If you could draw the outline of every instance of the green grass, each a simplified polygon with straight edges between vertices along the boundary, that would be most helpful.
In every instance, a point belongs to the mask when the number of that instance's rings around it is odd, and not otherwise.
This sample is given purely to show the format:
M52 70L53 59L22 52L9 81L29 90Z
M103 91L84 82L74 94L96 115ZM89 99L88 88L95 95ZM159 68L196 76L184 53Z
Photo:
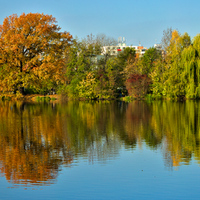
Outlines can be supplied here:
M47 102L51 100L51 98L49 97L43 97L37 96L36 99L37 102L42 102L40 101Z

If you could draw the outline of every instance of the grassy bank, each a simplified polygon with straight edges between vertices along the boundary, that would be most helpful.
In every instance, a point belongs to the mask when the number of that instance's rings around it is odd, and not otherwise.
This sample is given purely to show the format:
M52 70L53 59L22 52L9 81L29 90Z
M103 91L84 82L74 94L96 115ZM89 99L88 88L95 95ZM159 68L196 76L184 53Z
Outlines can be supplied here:
M30 101L34 102L47 101L57 101L61 100L61 96L59 95L45 95L47 96L37 94L25 95L20 95L10 94L2 95L4 94L0 95L0 99L3 100L9 100L7 101L14 100Z

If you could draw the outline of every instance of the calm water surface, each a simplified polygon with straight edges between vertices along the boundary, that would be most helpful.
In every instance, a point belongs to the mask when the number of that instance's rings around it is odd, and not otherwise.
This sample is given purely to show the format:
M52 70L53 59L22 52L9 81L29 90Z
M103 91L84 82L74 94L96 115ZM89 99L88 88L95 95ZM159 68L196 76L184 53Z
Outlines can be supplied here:
M179 102L159 102L148 103L135 101L130 103L116 102L79 102L55 103L26 103L5 101L0 103L0 199L101 199L200 199L200 103L195 101Z

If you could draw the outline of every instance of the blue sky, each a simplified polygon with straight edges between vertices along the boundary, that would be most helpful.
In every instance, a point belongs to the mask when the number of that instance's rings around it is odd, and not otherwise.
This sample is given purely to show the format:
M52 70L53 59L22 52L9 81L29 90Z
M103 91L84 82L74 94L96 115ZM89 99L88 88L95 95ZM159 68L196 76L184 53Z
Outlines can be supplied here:
M128 45L138 45L140 43L146 47L151 47L156 43L160 43L164 30L170 27L173 29L177 29L182 35L186 31L192 38L200 32L200 1L198 0L152 0L35 0L31 1L27 0L0 0L0 24L2 24L5 17L14 14L20 15L24 12L51 14L55 17L59 25L63 31L67 31L71 33L74 38L76 36L80 39L85 37L89 34L95 34L103 33L108 36L113 37L117 39L121 36L126 38Z

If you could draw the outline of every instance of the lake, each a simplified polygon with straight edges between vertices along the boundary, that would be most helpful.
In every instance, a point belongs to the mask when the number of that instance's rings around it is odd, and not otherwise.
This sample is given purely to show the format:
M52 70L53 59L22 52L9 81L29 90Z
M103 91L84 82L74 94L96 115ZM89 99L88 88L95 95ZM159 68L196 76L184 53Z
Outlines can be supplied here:
M177 102L167 101L158 101L150 102L136 101L129 103L113 101L68 102L64 103L27 103L7 101L0 101L0 199L80 199L179 199L199 199L200 193L200 102L196 101Z

